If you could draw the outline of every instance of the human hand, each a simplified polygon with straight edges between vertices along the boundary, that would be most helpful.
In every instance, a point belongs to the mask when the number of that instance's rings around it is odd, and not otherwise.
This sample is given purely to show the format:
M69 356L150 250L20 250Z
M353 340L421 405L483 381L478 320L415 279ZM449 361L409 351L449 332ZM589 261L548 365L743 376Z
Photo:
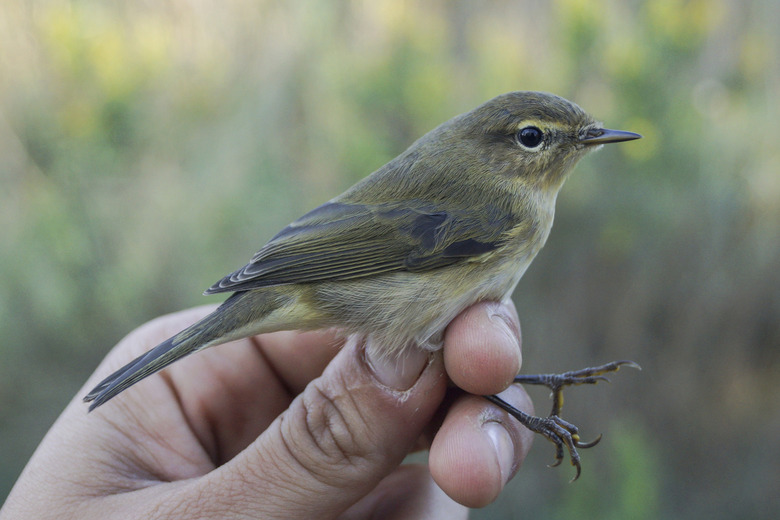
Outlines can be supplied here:
M7 500L0 517L6 518L335 518L460 518L468 513L462 505L478 508L491 502L520 465L531 443L532 433L478 395L502 391L521 368L519 323L512 305L483 302L468 308L447 327L444 354L417 352L398 362L368 358L357 342L339 340L333 331L275 333L250 338L208 350L179 362L89 415L78 397L71 402L43 440ZM77 396L103 376L214 309L201 307L156 319L131 333L117 345ZM515 384L501 396L527 412L533 411L529 397ZM407 453L430 446L429 465L400 465ZM477 395L465 394L448 385L447 375L462 389Z

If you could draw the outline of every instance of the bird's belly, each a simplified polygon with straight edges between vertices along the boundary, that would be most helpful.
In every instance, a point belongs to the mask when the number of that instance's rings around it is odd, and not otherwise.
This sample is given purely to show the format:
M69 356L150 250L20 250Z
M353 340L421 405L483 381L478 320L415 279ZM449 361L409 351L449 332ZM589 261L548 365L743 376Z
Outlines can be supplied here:
M323 283L316 291L317 306L328 314L332 323L350 334L358 333L368 338L371 347L389 355L397 355L405 349L414 346L430 350L441 348L442 332L454 317L473 303L485 300L503 300L509 296L531 261L507 262L505 266L489 268L482 264L466 263L425 273L395 272L360 280Z

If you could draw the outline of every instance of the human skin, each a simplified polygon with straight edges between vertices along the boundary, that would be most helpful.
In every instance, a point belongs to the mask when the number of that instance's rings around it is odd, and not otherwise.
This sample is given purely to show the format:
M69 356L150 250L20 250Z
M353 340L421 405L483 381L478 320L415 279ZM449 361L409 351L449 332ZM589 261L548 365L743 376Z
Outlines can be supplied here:
M521 368L520 326L512 303L481 302L465 310L446 328L443 352L416 352L399 361L369 357L360 341L340 339L334 331L282 332L252 337L206 351L174 365L89 415L79 396L108 373L214 309L208 305L155 319L121 340L56 421L32 457L0 513L0 519L89 518L466 518L468 507L480 507L491 503L522 463L534 435L501 410L478 396L504 391ZM529 397L515 384L500 395L527 413L534 412ZM428 465L401 464L406 454L429 448Z

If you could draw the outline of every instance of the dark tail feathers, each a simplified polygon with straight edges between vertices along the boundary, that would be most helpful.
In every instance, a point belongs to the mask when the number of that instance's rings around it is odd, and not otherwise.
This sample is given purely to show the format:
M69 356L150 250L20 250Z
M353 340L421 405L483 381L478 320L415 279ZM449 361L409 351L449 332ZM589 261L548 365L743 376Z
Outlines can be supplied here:
M88 394L83 398L83 402L92 402L88 410L92 411L134 384L166 367L172 363L214 342L220 336L215 334L213 323L218 320L219 309L181 332L168 339L113 373L102 381Z

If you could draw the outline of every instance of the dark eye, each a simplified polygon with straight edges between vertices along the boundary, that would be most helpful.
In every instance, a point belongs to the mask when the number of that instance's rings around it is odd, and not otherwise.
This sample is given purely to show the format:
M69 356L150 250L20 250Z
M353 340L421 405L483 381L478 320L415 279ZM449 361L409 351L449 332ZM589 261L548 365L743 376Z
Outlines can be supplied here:
M539 146L543 139L543 133L538 127L530 126L521 129L517 134L518 141L524 146L528 148L535 148Z

